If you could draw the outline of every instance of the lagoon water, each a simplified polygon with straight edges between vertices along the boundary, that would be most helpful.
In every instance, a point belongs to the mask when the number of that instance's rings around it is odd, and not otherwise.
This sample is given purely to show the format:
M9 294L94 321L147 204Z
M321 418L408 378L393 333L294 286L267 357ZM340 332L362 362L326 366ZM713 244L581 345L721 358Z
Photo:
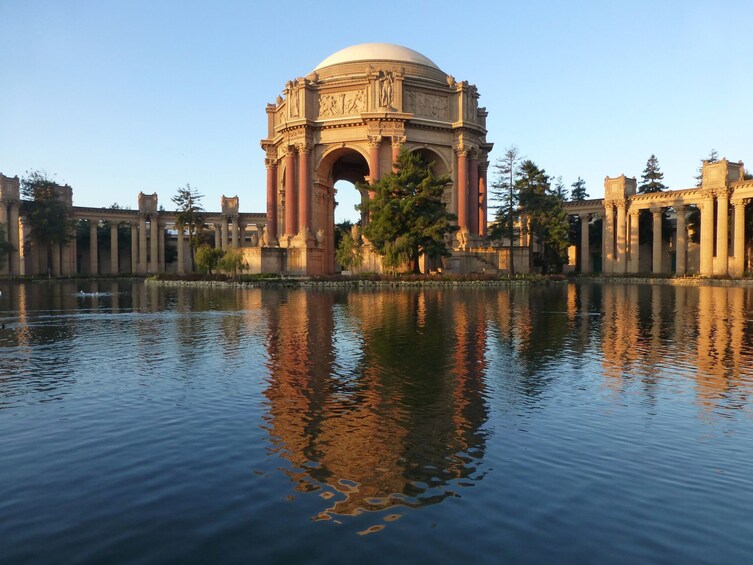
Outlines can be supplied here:
M0 563L67 563L458 562L622 562L744 563L753 555L753 291L743 288L592 284L479 289L351 290L164 288L131 281L0 284Z

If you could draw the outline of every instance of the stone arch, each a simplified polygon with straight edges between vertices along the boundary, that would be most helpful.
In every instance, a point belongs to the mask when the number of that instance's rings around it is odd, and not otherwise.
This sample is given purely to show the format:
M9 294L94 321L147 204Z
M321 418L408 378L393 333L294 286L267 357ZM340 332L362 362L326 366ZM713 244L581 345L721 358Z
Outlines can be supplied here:
M410 147L407 150L412 153L416 153L420 155L430 162L434 163L432 170L435 176L451 175L451 165L443 155L433 147L419 145Z
M318 161L315 167L316 180L315 185L316 194L313 213L315 229L323 231L323 259L328 272L334 272L335 235L334 210L335 195L334 184L339 180L345 180L355 184L365 182L371 173L368 164L368 155L360 145L343 145L328 147Z

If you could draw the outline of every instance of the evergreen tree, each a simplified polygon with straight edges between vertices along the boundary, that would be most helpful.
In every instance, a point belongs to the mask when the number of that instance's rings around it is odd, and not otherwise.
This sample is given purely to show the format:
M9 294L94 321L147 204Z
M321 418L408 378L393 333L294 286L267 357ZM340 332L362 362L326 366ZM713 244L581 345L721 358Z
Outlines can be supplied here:
M569 224L562 200L550 191L551 189L549 178L543 169L539 169L531 160L526 160L521 164L519 177L515 184L519 194L521 212L524 220L529 222L531 236L539 243L541 250L538 257L538 261L544 272L551 272L555 270L560 270L566 258L566 253L569 243L568 238ZM533 264L532 245L529 249L529 261Z
M518 195L515 183L517 179L520 162L519 149L514 144L507 148L503 157L497 160L494 166L496 178L492 185L491 196L499 203L496 207L495 220L490 232L491 239L508 238L510 269L511 274L515 274L515 269L513 257L514 230L519 218L518 209Z
M566 200L567 196L565 187L562 176L558 176L555 183L553 191L553 195L559 198L563 202Z
M21 182L21 192L25 201L25 214L28 218L31 231L30 236L41 246L47 248L48 273L52 266L52 253L54 245L64 245L73 237L72 233L75 223L70 217L70 210L59 185L48 177L46 173L39 171L28 172Z
M649 193L660 192L669 188L662 183L664 176L659 167L658 160L654 154L652 154L647 161L646 167L643 172L642 177L642 183L638 188L638 193Z
M409 262L414 273L420 273L419 257L424 254L432 258L450 255L445 237L458 229L450 223L457 218L448 212L442 198L445 188L452 180L447 176L438 178L433 175L430 165L419 154L402 152L396 163L396 172L387 174L369 188L374 191L374 198L357 206L358 210L367 215L371 219L362 232L380 256L385 266L395 268Z
M712 149L709 154L708 158L702 159L698 169L698 173L695 177L697 187L700 187L702 183L702 172L704 163L714 163L719 161L719 157L718 152L714 149Z
M195 251L198 247L200 243L199 233L205 226L203 219L203 207L201 203L203 195L186 183L185 187L179 188L172 200L177 205L176 228L187 230L188 234L191 265L191 271L194 271L195 259Z
M586 190L585 185L585 181L581 177L577 177L579 178L570 186L572 187L570 199L573 201L582 201L586 200L589 196Z

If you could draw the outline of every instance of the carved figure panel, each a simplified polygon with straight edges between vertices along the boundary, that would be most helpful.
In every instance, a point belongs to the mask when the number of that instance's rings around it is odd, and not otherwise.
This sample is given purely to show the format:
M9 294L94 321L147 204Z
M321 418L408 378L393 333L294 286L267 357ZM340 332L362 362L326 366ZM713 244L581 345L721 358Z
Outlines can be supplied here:
M320 95L319 102L319 117L332 117L357 114L366 110L366 94L365 90L352 91L332 94L326 94Z
M418 116L422 116L436 119L449 120L449 102L447 97L418 91L407 90L405 94L405 110Z

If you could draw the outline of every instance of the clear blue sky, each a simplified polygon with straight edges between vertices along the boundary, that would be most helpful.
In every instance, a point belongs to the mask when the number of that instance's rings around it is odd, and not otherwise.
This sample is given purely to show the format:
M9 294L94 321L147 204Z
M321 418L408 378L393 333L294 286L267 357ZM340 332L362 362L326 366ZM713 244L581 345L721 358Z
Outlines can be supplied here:
M307 74L325 57L346 46L366 42L387 42L408 46L426 55L447 73L476 84L489 113L487 138L495 144L493 160L510 144L518 144L523 154L569 185L581 175L592 198L603 195L603 177L624 174L639 177L651 152L656 154L670 189L692 186L699 160L713 148L731 160L743 160L753 170L753 2L638 1L550 2L297 2L0 0L3 40L0 49L0 172L11 176L40 168L73 186L75 205L135 207L137 191L156 192L167 209L177 187L190 183L206 195L205 207L218 210L220 195L239 195L242 211L265 211L265 173L259 141L266 133L265 103L272 102L289 79Z

